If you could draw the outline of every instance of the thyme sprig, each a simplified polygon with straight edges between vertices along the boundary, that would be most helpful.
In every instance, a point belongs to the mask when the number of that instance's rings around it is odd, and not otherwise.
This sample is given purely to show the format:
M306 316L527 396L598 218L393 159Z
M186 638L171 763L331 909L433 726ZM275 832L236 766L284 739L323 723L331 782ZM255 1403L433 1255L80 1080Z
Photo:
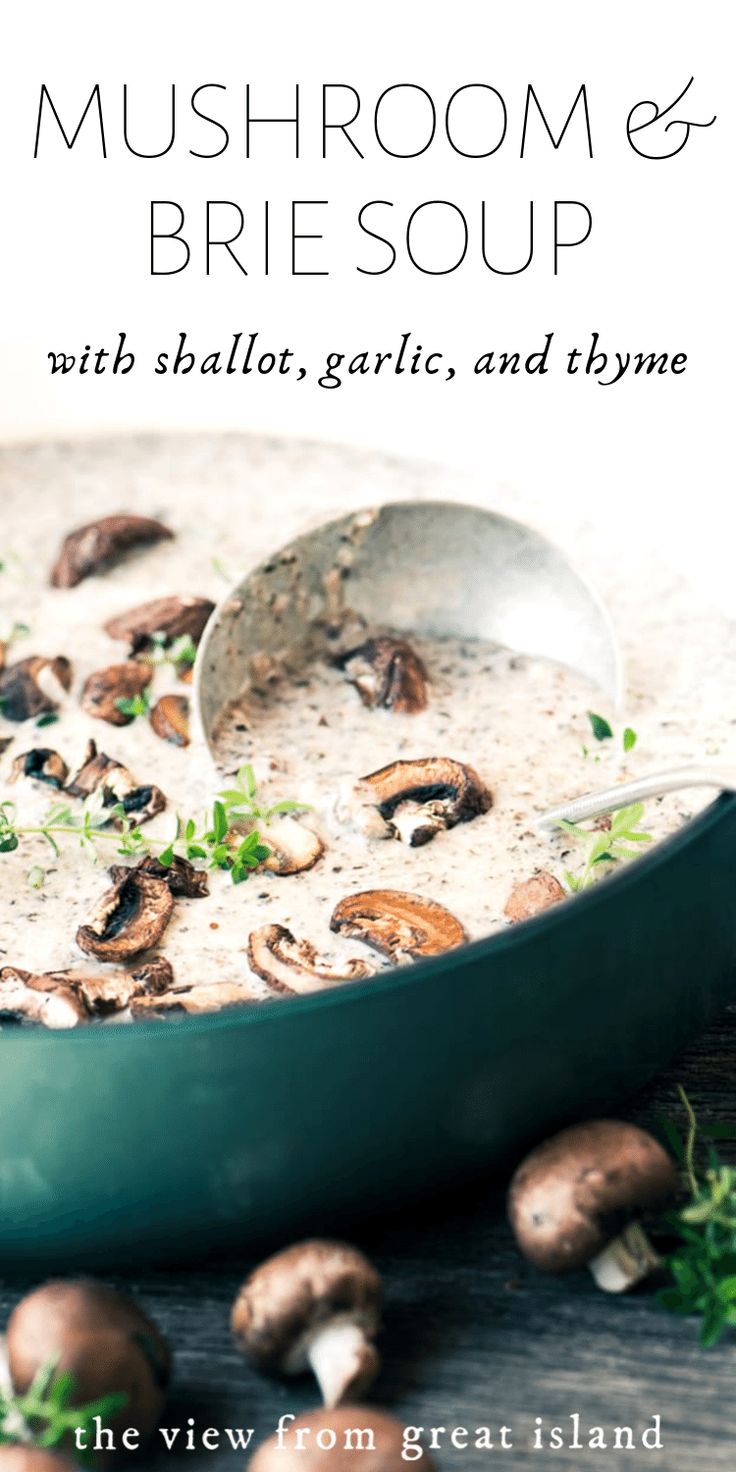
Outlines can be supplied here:
M606 816L607 823L606 827L588 828L560 819L558 827L570 835L586 844L585 862L582 872L577 875L566 869L564 876L569 889L573 892L578 892L596 881L601 875L600 865L617 862L639 856L639 849L630 846L647 844L652 841L652 834L640 830L639 826L644 812L644 804L636 803L623 808Z
M70 1442L77 1428L86 1432L85 1441L93 1430L93 1419L99 1415L103 1423L125 1407L128 1398L125 1393L112 1393L81 1406L71 1404L75 1388L74 1377L69 1373L56 1373L56 1363L52 1362L39 1370L28 1390L20 1395L4 1390L0 1391L0 1445L25 1445L48 1449ZM90 1451L75 1450L75 1459L86 1465L94 1464Z
M659 1298L663 1307L676 1314L699 1316L701 1321L699 1337L701 1345L712 1348L728 1329L736 1328L736 1168L723 1162L713 1144L704 1137L735 1137L732 1127L700 1127L685 1091L680 1086L679 1093L686 1114L687 1126L684 1138L670 1121L665 1127L668 1140L682 1166L689 1193L688 1203L667 1217L667 1224L679 1239L679 1245L664 1261L673 1284L660 1291Z
M97 861L98 846L113 843L118 854L129 858L152 854L167 868L177 856L204 863L207 867L229 870L233 883L240 883L269 856L270 850L260 839L257 823L266 824L276 815L308 810L308 805L288 800L265 805L258 801L256 780L252 766L246 764L237 774L234 787L219 793L200 824L193 818L177 817L176 837L163 846L144 832L126 812L122 803L106 806L101 792L92 794L78 811L63 803L54 804L43 820L35 824L19 824L15 804L9 801L0 802L0 855L18 849L23 838L42 835L58 858L62 856L61 839L74 838L93 860ZM237 825L253 825L245 834L237 833Z

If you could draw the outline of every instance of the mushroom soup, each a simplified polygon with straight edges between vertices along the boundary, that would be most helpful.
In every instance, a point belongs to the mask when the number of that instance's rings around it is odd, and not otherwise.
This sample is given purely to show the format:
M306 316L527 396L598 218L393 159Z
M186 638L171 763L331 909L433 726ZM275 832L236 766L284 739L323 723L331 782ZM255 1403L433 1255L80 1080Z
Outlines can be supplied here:
M218 778L204 749L189 736L190 679L198 642L222 585L212 570L215 553L197 520L171 525L124 512L68 527L61 539L17 527L17 561L4 577L0 709L0 1004L4 1017L67 1028L94 1020L176 1016L338 986L462 944L537 913L616 868L611 861L673 831L706 800L696 792L659 799L628 819L632 833L600 821L589 836L537 833L535 818L566 796L693 756L692 730L660 709L653 694L639 690L636 702L637 743L589 716L601 699L581 678L560 667L476 641L353 625L325 638L304 663L287 671L256 660L249 689L223 713L216 735Z

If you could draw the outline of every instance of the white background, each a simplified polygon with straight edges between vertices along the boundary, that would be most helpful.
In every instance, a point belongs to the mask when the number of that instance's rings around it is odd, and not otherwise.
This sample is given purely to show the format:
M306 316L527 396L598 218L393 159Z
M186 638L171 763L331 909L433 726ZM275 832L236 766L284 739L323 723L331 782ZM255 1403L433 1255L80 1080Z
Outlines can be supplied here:
M445 460L573 508L606 529L613 518L638 543L649 542L735 610L732 418L733 384L733 152L730 0L622 0L615 6L575 0L338 3L130 0L123 6L38 0L6 12L0 116L3 160L2 319L0 323L0 436L5 439L101 431L117 427L223 426L352 441ZM147 365L182 329L200 354L228 347L233 331L258 331L262 349L289 346L311 368L327 350L395 349L402 332L443 351L458 369L456 380L360 378L331 393L284 378L153 378ZM484 161L462 160L440 138L420 160L392 161L370 138L371 110L384 87L411 80L431 91L441 117L450 94L465 83L485 81L503 93L509 130L500 152ZM392 199L395 238L414 205L439 196L459 203L470 220L471 243L464 267L446 278L421 275L404 261L384 277L359 275L354 264L378 262L354 226L359 205L372 198ZM476 379L461 370L489 348L531 352L554 330L557 348L585 345L595 328L609 350L687 352L689 365L683 377L632 379L606 389L583 375ZM683 154L660 164L637 159L626 140L629 107L646 97L668 104L693 75L684 116L718 122L709 130L694 129ZM41 82L46 82L64 118L77 118L94 82L101 84L110 153L102 162L91 130L69 154L50 127L34 163L33 142ZM178 276L149 275L148 209L150 198L178 199L186 209L193 262ZM206 279L203 264L204 199L236 199L247 213L246 279L225 256ZM328 162L322 161L319 113L322 82L350 82L362 95L363 162L338 137ZM124 328L140 365L129 377L50 378L47 351L112 345ZM519 151L526 86L531 82L559 129L582 81L588 88L595 158L588 158L579 116L556 154L537 123L524 161ZM331 275L293 280L287 271L291 198L330 200L313 256ZM593 235L552 274L550 226L553 199L583 199L594 213ZM495 276L480 263L480 203L486 199L501 260L519 258L531 198L538 210L537 247L531 268L517 277ZM122 145L122 82L131 87L131 129L146 141L167 127L168 87L174 81L181 108L175 150L160 161L133 158ZM290 128L258 129L246 161L242 125L245 81L251 81L258 112L289 112L295 81L302 88L302 157L295 163ZM222 82L228 92L206 94L233 134L228 152L216 161L191 158L187 149L212 147L215 134L187 111L194 86ZM271 275L264 279L260 246L264 198L272 211Z

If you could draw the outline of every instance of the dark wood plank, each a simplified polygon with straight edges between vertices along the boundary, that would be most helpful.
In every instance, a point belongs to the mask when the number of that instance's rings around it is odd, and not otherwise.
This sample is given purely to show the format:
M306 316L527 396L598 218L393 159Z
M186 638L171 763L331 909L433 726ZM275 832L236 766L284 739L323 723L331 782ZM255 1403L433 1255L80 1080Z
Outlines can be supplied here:
M369 1228L358 1240L384 1273L388 1299L383 1339L384 1368L373 1398L415 1426L511 1426L514 1451L450 1450L437 1457L441 1468L486 1469L495 1465L534 1470L551 1463L558 1472L658 1468L673 1472L732 1472L736 1454L733 1340L707 1353L698 1347L694 1322L665 1315L649 1291L617 1299L601 1294L584 1272L559 1281L542 1277L518 1259L505 1219L503 1187L489 1182L454 1199L425 1206ZM258 1378L235 1352L228 1330L229 1306L249 1263L243 1260L116 1281L136 1294L168 1335L176 1350L176 1377L165 1425L186 1427L191 1416L198 1427L256 1427L258 1440L272 1429L280 1415L316 1404L310 1381L284 1386ZM663 1114L677 1115L676 1084L682 1080L703 1120L736 1121L736 1007L722 1017L658 1083L621 1112L647 1125ZM580 1412L583 1426L630 1426L639 1433L656 1412L662 1417L664 1451L530 1450L535 1417L568 1430L572 1412ZM176 1471L213 1467L231 1472L244 1466L242 1451L188 1452L181 1448L150 1463ZM4 1315L30 1284L11 1279L0 1286L0 1309Z

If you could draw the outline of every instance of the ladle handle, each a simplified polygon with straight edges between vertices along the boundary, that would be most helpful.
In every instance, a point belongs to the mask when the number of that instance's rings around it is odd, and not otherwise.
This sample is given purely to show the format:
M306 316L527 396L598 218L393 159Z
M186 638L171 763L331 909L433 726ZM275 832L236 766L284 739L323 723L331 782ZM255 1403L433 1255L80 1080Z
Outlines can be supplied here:
M618 810L632 803L660 796L666 793L699 786L708 786L731 792L736 790L736 768L732 768L693 764L652 774L604 789L582 795L548 811L536 820L536 826L543 831L550 831L562 821L581 822Z

